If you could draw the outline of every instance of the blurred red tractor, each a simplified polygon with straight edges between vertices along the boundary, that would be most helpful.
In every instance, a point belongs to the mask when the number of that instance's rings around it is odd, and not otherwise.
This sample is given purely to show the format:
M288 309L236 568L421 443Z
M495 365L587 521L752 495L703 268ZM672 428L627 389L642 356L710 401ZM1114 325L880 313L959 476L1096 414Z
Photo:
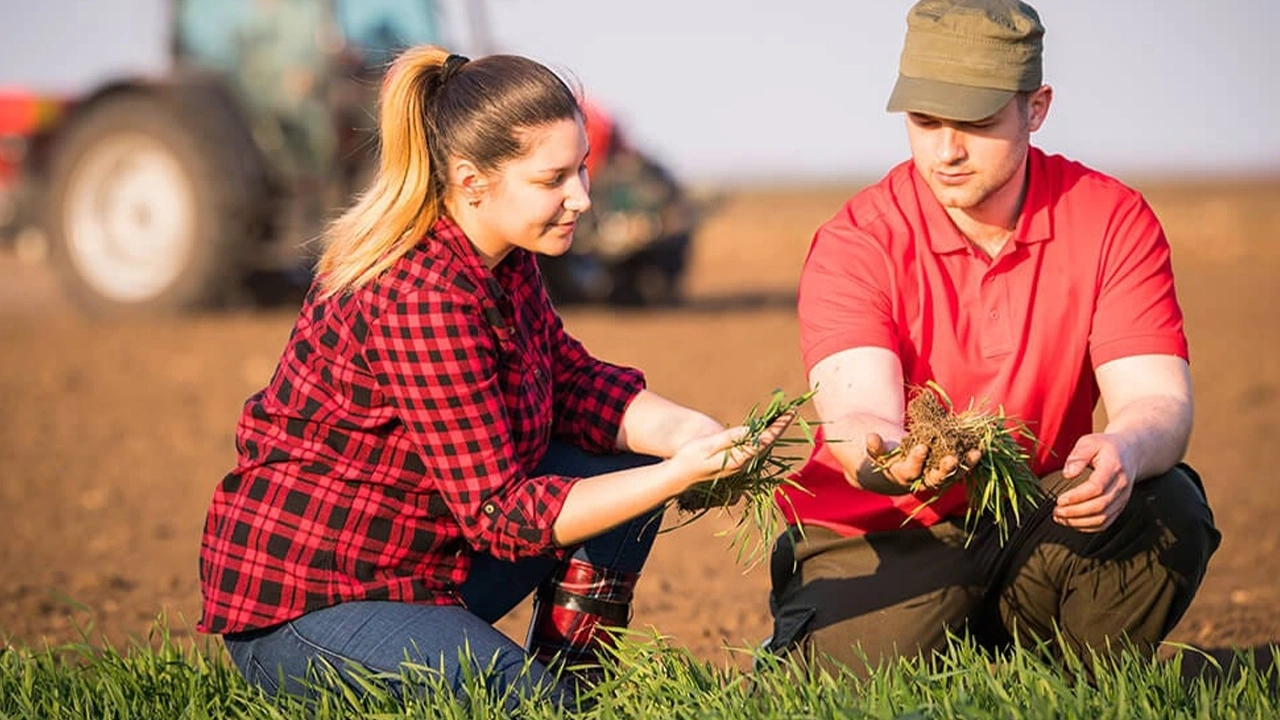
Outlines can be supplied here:
M315 237L367 179L376 155L373 108L380 71L400 48L439 41L440 29L434 0L174 0L163 5L172 37L163 40L170 62L163 72L121 75L66 96L31 87L0 88L0 244L34 228L67 292L85 311L97 315L180 312L242 301L269 283L304 286L317 251ZM629 144L605 111L593 106L587 112L592 141L593 211L582 222L570 254L542 260L548 287L557 301L662 304L677 301L698 211L676 180L652 159Z

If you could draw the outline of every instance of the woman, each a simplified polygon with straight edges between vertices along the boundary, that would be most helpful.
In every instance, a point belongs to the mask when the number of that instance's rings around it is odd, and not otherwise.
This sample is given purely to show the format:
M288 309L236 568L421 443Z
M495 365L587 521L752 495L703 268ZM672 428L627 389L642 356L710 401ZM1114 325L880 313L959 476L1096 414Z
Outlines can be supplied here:
M237 429L238 466L218 485L209 511L201 552L204 632L221 634L240 672L266 690L304 694L309 663L397 674L405 659L438 669L460 689L464 647L488 673L490 688L518 695L548 681L545 664L555 656L571 664L592 659L603 637L596 627L625 625L634 586L659 524L654 510L692 484L740 467L787 427L784 417L757 446L735 446L745 433L649 392L639 371L598 361L565 331L541 284L533 254L562 254L570 247L576 219L589 207L585 164L588 151L580 107L572 91L550 70L526 58L497 55L471 61L432 46L409 50L392 65L381 92L381 166L368 191L331 227L316 277L271 382L247 401ZM529 656L491 625L536 588L538 592L528 643L535 662L522 674Z

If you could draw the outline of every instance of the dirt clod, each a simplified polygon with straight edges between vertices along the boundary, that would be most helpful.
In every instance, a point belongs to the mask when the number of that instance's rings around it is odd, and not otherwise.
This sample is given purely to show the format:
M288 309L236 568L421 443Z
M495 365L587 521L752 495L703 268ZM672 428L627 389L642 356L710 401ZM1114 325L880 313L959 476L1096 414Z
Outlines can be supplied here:
M942 402L936 393L922 388L908 404L907 413L907 432L901 443L901 448L909 449L922 444L929 450L925 465L926 471L938 469L943 458L952 455L962 461L971 450L980 448L981 437L971 429L963 426L958 419Z

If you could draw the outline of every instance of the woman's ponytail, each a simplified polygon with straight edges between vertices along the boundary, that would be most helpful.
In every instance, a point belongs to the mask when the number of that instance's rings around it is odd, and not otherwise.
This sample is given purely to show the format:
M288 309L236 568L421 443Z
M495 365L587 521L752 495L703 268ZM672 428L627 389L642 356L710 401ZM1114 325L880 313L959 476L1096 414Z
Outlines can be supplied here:
M424 46L407 50L396 59L385 76L379 98L380 161L376 176L350 209L331 223L325 234L325 249L317 266L325 297L358 288L377 278L405 254L427 233L442 211L442 196L430 150L427 105L442 85L440 81L449 52L434 46Z
M417 244L446 209L447 169L443 164L457 157L471 161L484 173L497 173L509 161L527 152L524 130L582 116L576 96L556 74L534 60L512 55L493 55L471 61L433 45L408 49L393 62L383 82L379 100L380 162L375 178L350 209L330 224L325 233L325 248L317 267L324 297L357 289L377 279Z

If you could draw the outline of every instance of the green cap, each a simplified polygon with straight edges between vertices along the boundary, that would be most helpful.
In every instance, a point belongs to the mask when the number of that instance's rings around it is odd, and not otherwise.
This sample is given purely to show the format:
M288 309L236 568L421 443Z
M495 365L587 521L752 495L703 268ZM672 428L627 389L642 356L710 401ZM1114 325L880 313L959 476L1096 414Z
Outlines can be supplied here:
M915 112L957 121L973 121L992 116L1005 106L1017 92L1035 90L1042 85L1042 40L1044 29L1037 13L1031 6L1017 0L919 0L908 13L906 38L901 56L898 80L889 99L887 109L891 112Z

